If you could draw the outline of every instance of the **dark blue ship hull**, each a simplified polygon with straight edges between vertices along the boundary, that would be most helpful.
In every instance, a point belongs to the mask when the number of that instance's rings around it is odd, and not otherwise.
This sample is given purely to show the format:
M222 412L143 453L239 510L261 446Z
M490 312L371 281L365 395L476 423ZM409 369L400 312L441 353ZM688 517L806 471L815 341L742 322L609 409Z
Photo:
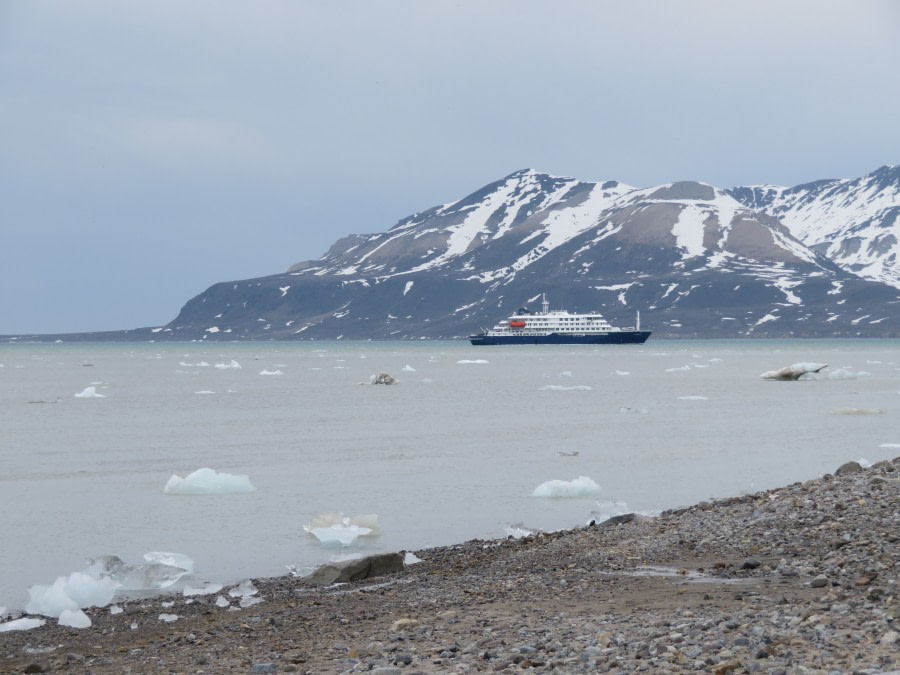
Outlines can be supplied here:
M616 331L607 333L592 335L566 335L555 333L540 336L528 335L490 336L485 334L469 336L472 345L517 345L522 344L545 345L571 345L582 344L589 345L612 344L644 344L650 335L652 331Z

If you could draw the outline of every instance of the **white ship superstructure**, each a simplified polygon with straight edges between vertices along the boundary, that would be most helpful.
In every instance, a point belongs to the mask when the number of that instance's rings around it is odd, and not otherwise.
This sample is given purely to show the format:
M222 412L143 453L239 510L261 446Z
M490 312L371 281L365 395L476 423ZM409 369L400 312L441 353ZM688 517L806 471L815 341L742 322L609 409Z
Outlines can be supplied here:
M550 310L546 295L542 293L542 312L531 312L523 308L480 335L470 336L471 344L570 344L585 343L589 344L612 343L642 343L649 337L650 331L640 331L640 317L638 312L635 327L622 328L612 326L599 312L573 313L566 310Z

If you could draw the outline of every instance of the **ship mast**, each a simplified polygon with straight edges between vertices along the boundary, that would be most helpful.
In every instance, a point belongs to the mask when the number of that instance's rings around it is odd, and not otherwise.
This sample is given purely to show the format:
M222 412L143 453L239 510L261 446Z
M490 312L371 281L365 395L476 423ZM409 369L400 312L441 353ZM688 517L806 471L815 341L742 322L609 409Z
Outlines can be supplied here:
M635 329L636 331L640 331L640 314L639 309L636 314L636 325Z
M543 314L548 314L549 312L549 303L546 298L546 294L542 292L542 310Z

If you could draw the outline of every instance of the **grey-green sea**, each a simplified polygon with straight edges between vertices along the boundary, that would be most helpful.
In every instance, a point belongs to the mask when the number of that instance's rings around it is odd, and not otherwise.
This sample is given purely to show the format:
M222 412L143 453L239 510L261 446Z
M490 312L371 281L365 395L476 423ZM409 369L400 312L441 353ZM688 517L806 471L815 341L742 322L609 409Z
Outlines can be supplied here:
M336 557L404 550L584 525L590 519L630 511L646 513L757 491L817 477L850 460L874 462L900 455L900 340L664 341L652 339L644 345L474 347L465 342L314 342L292 343L7 344L0 346L0 606L20 610L28 600L27 588L85 568L88 560L114 554L127 563L141 563L150 551L178 552L194 560L193 573L179 583L223 583L308 569ZM380 535L360 538L348 547L325 546L304 529L318 514L377 515ZM201 468L248 477L255 491L240 494L178 495L163 492L172 475L183 477ZM796 382L763 381L760 373L801 362L828 364L818 375ZM533 497L536 488L550 480L559 488L595 485L575 496ZM380 372L394 377L393 385L371 384Z

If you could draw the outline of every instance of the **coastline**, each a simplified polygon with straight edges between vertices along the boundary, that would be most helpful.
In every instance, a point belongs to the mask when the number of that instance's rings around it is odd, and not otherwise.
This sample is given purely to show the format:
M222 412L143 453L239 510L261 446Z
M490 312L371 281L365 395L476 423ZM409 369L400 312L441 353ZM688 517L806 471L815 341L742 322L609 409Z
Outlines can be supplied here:
M86 609L94 625L86 629L61 628L53 618L40 628L0 633L0 672L185 673L374 671L383 673L512 671L569 672L889 672L900 670L900 640L897 618L900 601L900 457L861 470L852 462L821 478L753 494L667 511L652 519L640 518L517 539L470 542L414 552L421 561L400 572L354 583L320 587L290 576L253 580L260 603L240 609L218 607L215 595L188 598L172 595L118 602L123 613L111 614L109 607ZM179 617L169 622L159 619L166 614Z

